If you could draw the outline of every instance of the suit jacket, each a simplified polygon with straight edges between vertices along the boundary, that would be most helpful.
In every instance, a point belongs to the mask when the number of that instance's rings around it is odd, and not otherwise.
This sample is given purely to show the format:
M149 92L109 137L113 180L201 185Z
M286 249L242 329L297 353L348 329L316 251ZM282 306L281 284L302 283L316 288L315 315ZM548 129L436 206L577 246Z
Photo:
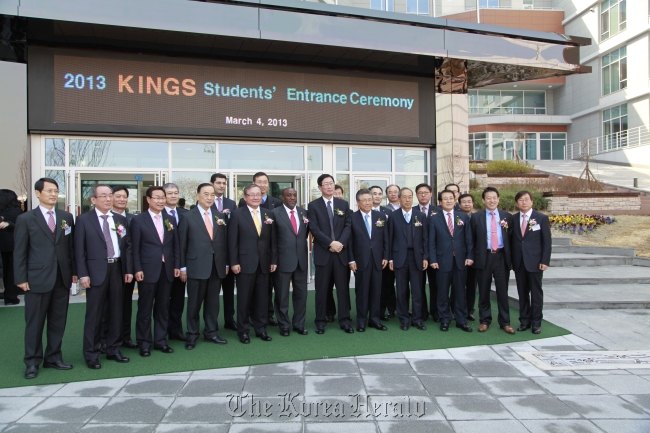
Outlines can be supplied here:
M363 271L369 270L370 266L374 266L376 270L382 271L382 260L388 260L389 254L389 240L388 232L386 227L387 221L383 213L376 211L371 211L370 223L372 237L369 237L365 223L364 216L360 211L356 211L351 216L351 235L348 244L348 253L350 262L356 262L357 269ZM373 260L370 261L371 255Z
M473 214L471 219L470 224L472 230L473 242L475 250L473 267L479 269L484 269L489 254L487 251L490 247L487 240L487 215L484 209ZM504 249L504 258L507 268L510 269L511 263L511 258L510 235L512 231L512 215L504 210L498 210L500 219L497 223L497 230L501 230ZM499 225L504 219L507 224L507 228Z
M77 217L74 239L74 247L76 267L79 278L90 277L91 285L97 286L103 283L107 274L108 264L107 259L108 255L107 248L102 229L98 219L96 211L93 209ZM123 237L118 237L123 274L133 274L132 249L129 228ZM111 214L115 223L127 227L128 223L127 219L121 215Z
M270 273L270 265L277 264L276 231L277 222L274 213L268 209L258 208L261 214L262 226L261 234L259 236L248 206L244 205L231 214L228 232L228 247L231 266L240 265L242 274L255 274L259 266L264 274ZM271 219L272 223L265 223Z
M59 268L65 285L69 288L72 283L72 276L77 274L74 259L74 220L71 214L59 209L55 210L56 223L54 237L41 211L38 207L33 210L19 216L16 222L15 233L14 265L14 280L16 284L28 282L31 291L35 293L45 293L53 290ZM67 233L61 228L64 221L70 228Z
M394 268L401 268L406 264L407 252L407 225L403 215L403 211L399 208L390 217L387 224L388 230L390 250L389 260L392 260ZM413 240L412 241L414 255L419 269L423 260L429 260L428 241L428 228L426 222L426 218L423 213L412 207L412 212L410 224L412 225Z
M329 219L325 202L322 197L309 203L308 208L309 228L314 238L313 249L314 259L314 263L319 266L326 266L333 254L337 256L343 265L348 267L348 252L346 247L351 234L349 210L348 202L344 200L333 198L332 203L334 215L333 225L334 225L335 240L343 244L345 248L339 253L333 253L329 251L329 246L332 241ZM337 208L343 215L336 215Z
M130 226L131 221L135 215L136 214L128 213L130 212L125 212L126 217L128 225ZM116 214L116 212L112 210L110 211L114 214ZM118 215L120 215L119 213ZM128 226L127 227L128 229Z
M454 211L454 234L452 236L447 225L447 221L444 212L440 212L429 218L429 255L432 263L438 263L440 271L445 272L451 272L454 264L461 270L465 269L465 259L474 260L474 249L469 217L463 212ZM457 224L458 218L463 224Z
M222 197L223 201L223 210L225 211L226 209L230 212L226 212L222 212L225 216L227 223L229 221L231 213L237 209L235 201L230 199L226 197ZM216 201L215 197L215 202L211 207L212 212L218 212Z
M180 268L186 268L188 278L205 280L211 276L213 262L216 268L218 276L222 279L226 277L226 267L228 263L227 246L227 223L223 225L217 225L217 219L225 220L225 216L221 213L212 211L213 237L211 240L199 206L181 215L178 228L180 245Z
M309 231L308 224L303 221L308 218L306 210L298 206L295 207L296 213L296 219L298 226L298 234L296 235L288 215L284 206L273 209L273 217L276 222L275 232L278 257L277 263L279 272L292 272L296 270L299 264L301 270L307 271L308 267L308 246L307 239Z
M163 242L161 242L153 219L148 211L138 215L133 218L130 225L134 267L134 272L144 272L144 283L156 283L160 277L161 267L164 266L168 281L173 282L174 278L174 269L180 269L180 244L177 227L164 209L161 213L161 222L163 226ZM170 230L165 222L169 223ZM164 255L165 262L161 261Z
M387 219L393 211L393 209L385 206L380 206L378 212L382 213ZM383 217L382 218L383 220Z
M260 204L260 207L264 209L272 210L278 207L282 207L283 204L282 201L274 197L273 197L269 194L267 194L267 200L262 204ZM244 199L245 198L241 198L238 204L238 208L243 208L247 207L246 203Z
M551 256L551 232L549 220L547 216L537 211L533 210L530 219L536 221L541 228L535 231L527 229L522 239L521 232L521 212L512 215L512 236L510 237L513 269L518 270L523 264L527 272L540 272L539 265L542 264L549 265Z

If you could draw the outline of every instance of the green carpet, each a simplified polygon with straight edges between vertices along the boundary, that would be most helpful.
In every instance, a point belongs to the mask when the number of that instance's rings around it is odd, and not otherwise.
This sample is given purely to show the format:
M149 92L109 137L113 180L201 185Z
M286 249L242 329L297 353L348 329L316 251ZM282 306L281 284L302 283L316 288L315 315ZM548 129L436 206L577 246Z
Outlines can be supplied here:
M492 301L493 311L493 324L486 333L477 333L478 322L469 322L475 332L466 333L455 328L453 321L448 333L441 332L438 324L429 320L425 322L428 328L424 333L413 327L406 331L401 331L396 317L384 323L389 329L383 332L370 328L364 333L345 334L339 328L337 323L329 323L323 336L314 333L314 292L310 290L306 323L310 335L304 336L293 333L288 337L280 337L278 327L269 327L268 332L274 339L270 342L264 342L251 335L251 343L247 345L239 343L236 332L222 329L218 334L229 341L227 345L217 345L198 340L196 348L191 351L185 350L182 342L172 341L169 345L176 350L171 354L164 354L154 350L149 358L140 357L137 350L122 348L122 353L131 358L131 362L124 364L106 360L104 355L100 356L102 367L99 371L86 368L82 353L83 328L85 311L85 303L70 304L66 331L62 350L65 361L75 365L72 371L61 371L41 368L38 378L30 380L24 379L24 307L0 308L0 348L0 362L4 372L0 377L0 388L38 385L177 372L317 359L355 356L405 351L438 349L479 345L488 345L532 340L570 334L567 330L547 322L542 325L543 333L535 336L529 331L509 335L498 328L496 302ZM518 310L511 309L512 326L518 327ZM355 315L353 310L353 327L356 328ZM137 310L137 302L134 302L134 317Z

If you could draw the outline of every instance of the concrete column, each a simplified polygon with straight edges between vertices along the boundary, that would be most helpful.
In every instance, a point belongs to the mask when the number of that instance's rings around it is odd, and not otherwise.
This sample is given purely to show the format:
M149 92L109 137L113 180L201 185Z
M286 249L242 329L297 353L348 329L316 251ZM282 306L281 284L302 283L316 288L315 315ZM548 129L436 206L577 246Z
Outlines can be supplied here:
M29 159L24 159L24 155L28 155L27 110L27 73L25 64L0 61L0 102L0 158L0 187L14 190L18 196L25 194L29 195L30 190ZM26 175L23 181L21 174L21 170Z
M437 191L442 190L446 184L453 183L459 184L461 192L469 191L469 156L468 133L468 94L448 94L436 93L436 140L437 162L436 171Z

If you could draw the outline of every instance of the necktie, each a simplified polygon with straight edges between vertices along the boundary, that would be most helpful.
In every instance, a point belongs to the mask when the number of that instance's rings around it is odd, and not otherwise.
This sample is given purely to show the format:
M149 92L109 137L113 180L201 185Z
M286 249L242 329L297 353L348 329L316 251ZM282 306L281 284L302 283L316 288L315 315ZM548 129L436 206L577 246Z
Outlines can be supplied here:
M174 209L175 210L171 210L170 212L172 216L173 216L177 223L178 223L178 219L176 215L176 210Z
M48 226L54 235L55 231L55 221L53 215L54 214L51 210L47 212L49 216L48 221Z
M426 216L426 206L422 206L421 209L421 210Z
M210 212L206 211L204 213L204 220L206 227L206 228L211 239L213 239L213 235L214 236L212 223L210 220L209 213Z
M290 212L290 220L293 227L294 231L297 236L298 233L298 228L297 221L294 214L295 212L296 211L292 210Z
M526 230L526 214L522 214L522 216L521 233L522 237L524 237Z
M107 258L114 258L115 254L115 251L108 223L108 215L101 215L102 220L103 218L102 230L106 244L107 250Z
M371 230L370 219L369 221L370 216L366 214L364 217L364 221L365 221L366 228L368 232L369 237L371 237Z
M404 216L406 223L409 224L410 222L410 213L405 213Z
M454 232L454 228L452 219L451 214L452 213L447 213L447 224L451 235L453 236Z
M494 212L490 212L491 218L491 248L494 252L498 249L499 245L498 240L497 227L496 218Z
M161 243L164 243L164 235L163 228L161 220L161 215L155 215L154 222L160 239ZM163 253L162 259L163 263L165 261L164 259L164 255Z
M222 198L220 197L218 197L217 200L217 208L221 213L223 210Z
M258 209L253 209L253 217L254 223L256 227L258 234L259 237L261 234L262 229L261 224L257 216Z
M331 203L328 199L327 204L327 210L330 224L331 236L332 240L335 240L334 221L334 217L332 208Z

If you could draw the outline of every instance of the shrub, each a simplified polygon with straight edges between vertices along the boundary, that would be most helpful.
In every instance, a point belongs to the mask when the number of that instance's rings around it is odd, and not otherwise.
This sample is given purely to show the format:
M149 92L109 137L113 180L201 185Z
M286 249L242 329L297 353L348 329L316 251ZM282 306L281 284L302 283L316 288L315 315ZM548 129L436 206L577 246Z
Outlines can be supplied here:
M524 188L499 188L500 198L499 209L503 209L510 212L517 212L518 210L516 206L515 198L516 194ZM531 193L533 197L533 208L539 211L546 210L548 206L548 201L543 195L541 191L533 189L528 189ZM469 193L474 197L475 209L481 210L486 209L482 201L482 190L473 190Z
M578 235L588 234L596 230L599 225L608 225L616 222L616 218L607 217L599 215L558 215L558 216L549 216L551 226L552 228L563 231L567 233L580 234Z
M469 163L469 170L472 171L481 170L485 170L486 168L486 163L481 163L473 161Z
M487 169L488 173L507 174L525 174L533 172L533 166L527 162L519 162L512 160L495 160L487 163Z
M470 178L469 183L470 190L474 190L479 188L479 181L476 179L471 179Z

